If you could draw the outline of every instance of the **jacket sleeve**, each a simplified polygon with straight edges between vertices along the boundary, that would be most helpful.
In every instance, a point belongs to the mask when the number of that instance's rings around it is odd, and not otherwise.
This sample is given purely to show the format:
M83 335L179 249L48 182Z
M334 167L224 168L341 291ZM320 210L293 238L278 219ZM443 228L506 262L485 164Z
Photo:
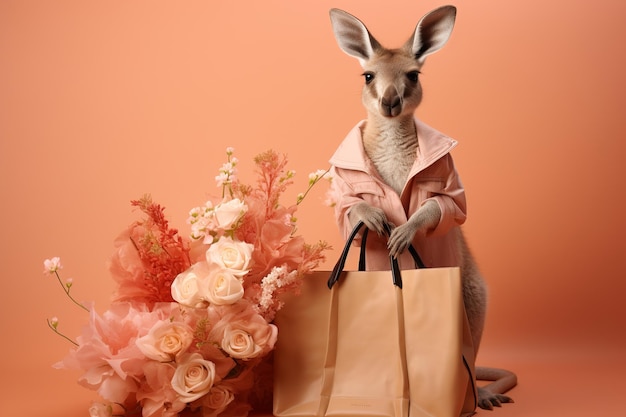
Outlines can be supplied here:
M436 201L441 209L441 216L438 225L433 229L428 232L427 236L433 236L442 235L450 231L452 227L461 225L466 221L467 211L465 192L452 158L450 153L436 163L434 167L437 177L441 179L438 186L429 188L427 185L425 190L421 190L421 194L426 198L421 199L420 206L431 200Z
M348 215L352 207L363 200L345 178L345 170L331 166L332 179L329 190L330 197L334 204L334 210L335 220L338 226L340 233L344 240L348 237L352 230L352 226L349 219ZM357 243L361 240L357 238L354 242Z

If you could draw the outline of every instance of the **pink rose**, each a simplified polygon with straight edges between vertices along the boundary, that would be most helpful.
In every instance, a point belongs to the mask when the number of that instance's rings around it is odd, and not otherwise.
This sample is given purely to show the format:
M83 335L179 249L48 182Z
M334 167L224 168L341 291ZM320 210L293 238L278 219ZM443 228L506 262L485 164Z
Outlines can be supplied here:
M137 339L136 343L139 348L148 358L162 362L168 362L173 360L186 351L191 344L193 339L193 330L185 324L168 320L157 322L147 335Z
M206 253L206 259L209 264L213 263L227 270L234 275L240 277L249 272L249 266L252 256L254 245L235 240L229 237L222 237L215 243L210 246Z
M240 280L228 271L223 269L216 269L209 274L209 276L200 284L200 292L203 299L214 305L228 305L233 304L242 298L244 294L244 289Z
M214 363L203 358L201 354L197 353L183 355L180 360L171 381L171 385L174 390L179 396L180 401L187 403L195 401L208 393L213 386L216 376Z

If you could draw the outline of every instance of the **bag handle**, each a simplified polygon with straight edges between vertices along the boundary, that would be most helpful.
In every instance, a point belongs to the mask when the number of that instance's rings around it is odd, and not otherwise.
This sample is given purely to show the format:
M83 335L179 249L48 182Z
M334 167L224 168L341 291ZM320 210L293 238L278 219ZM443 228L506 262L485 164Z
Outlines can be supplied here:
M356 236L364 224L361 220L355 226L348 238L338 261L332 271L327 284L330 290L338 280L345 266L349 251ZM395 286L402 288L402 280L398 260L389 254L393 282ZM365 270L365 247L368 229L365 229L363 236L359 261L359 271ZM409 251L413 257L417 268L423 268L425 267L419 255L412 245L409 246ZM387 235L391 235L391 227L385 222L384 228Z
M358 271L365 271L366 267L365 263L366 245L367 238L369 230L366 228L363 233L362 238L360 250L359 262ZM412 257L414 261L416 269L426 268L420 256L412 244L408 245L408 250ZM383 225L386 235L389 237L391 233L391 228L389 224L385 222Z

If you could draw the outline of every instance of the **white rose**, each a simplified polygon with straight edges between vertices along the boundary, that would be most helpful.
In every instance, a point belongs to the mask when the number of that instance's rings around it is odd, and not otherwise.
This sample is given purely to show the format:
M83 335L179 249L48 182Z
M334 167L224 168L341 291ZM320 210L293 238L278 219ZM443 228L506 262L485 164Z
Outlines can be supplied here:
M200 291L200 282L205 279L209 272L208 265L204 262L198 262L187 270L179 274L172 283L171 288L171 293L174 300L181 304L193 307L195 307L202 303L202 297Z
M136 340L136 344L142 352L148 358L162 362L168 362L173 360L178 356L186 351L193 341L193 330L187 325L183 323L170 322L169 320L159 321L152 327L147 335L141 337Z
M222 237L215 243L210 246L206 253L206 259L209 264L214 263L227 270L236 276L241 277L249 272L249 268L252 257L252 253L254 249L254 245L244 242L234 240L229 237Z
M203 359L202 355L197 353L182 355L171 381L171 386L179 395L179 400L186 403L192 402L207 394L211 389L215 380L215 365L213 362Z
M244 289L240 280L227 270L220 268L215 268L201 284L200 292L203 299L214 305L227 305L235 303L243 297L244 293Z
M229 230L233 228L245 213L247 211L247 207L243 202L236 198L231 200L221 203L214 207L213 213L215 224L219 229L225 230Z

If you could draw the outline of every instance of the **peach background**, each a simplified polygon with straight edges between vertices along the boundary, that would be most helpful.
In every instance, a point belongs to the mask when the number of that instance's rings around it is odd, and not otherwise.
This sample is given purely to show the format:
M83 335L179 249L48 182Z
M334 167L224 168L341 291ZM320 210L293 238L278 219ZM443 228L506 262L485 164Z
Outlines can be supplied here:
M74 295L81 300L95 300L98 311L106 308L113 286L104 267L116 234L135 218L127 202L148 192L167 208L171 222L185 232L187 211L218 191L212 179L224 160L224 148L232 145L241 161L240 176L251 181L251 157L271 147L287 154L298 175L289 199L305 188L309 172L324 167L339 141L364 114L360 101L360 67L336 47L328 17L328 8L340 7L359 16L383 44L396 47L410 35L418 19L441 1L385 1L385 11L375 2L345 0L237 2L217 1L0 1L0 175L3 284L0 411L3 416L82 416L93 395L74 384L78 374L53 370L50 365L64 355L70 346L47 329L44 319L57 315L66 334L76 335L87 318L67 302L53 278L41 274L43 259L60 255L64 264L63 277L75 279ZM626 370L626 279L624 162L626 127L624 122L626 61L622 45L626 37L626 3L620 0L496 1L456 1L459 10L456 28L446 48L429 58L421 78L426 96L417 116L461 142L453 153L467 190L470 213L465 229L491 289L491 306L479 363L515 369L521 381L512 393L517 402L497 411L498 416L616 415L626 389L623 375ZM324 186L316 190L298 211L301 233L310 241L325 239L339 249L341 245L330 210L322 205ZM337 255L337 249L329 254L329 265Z

